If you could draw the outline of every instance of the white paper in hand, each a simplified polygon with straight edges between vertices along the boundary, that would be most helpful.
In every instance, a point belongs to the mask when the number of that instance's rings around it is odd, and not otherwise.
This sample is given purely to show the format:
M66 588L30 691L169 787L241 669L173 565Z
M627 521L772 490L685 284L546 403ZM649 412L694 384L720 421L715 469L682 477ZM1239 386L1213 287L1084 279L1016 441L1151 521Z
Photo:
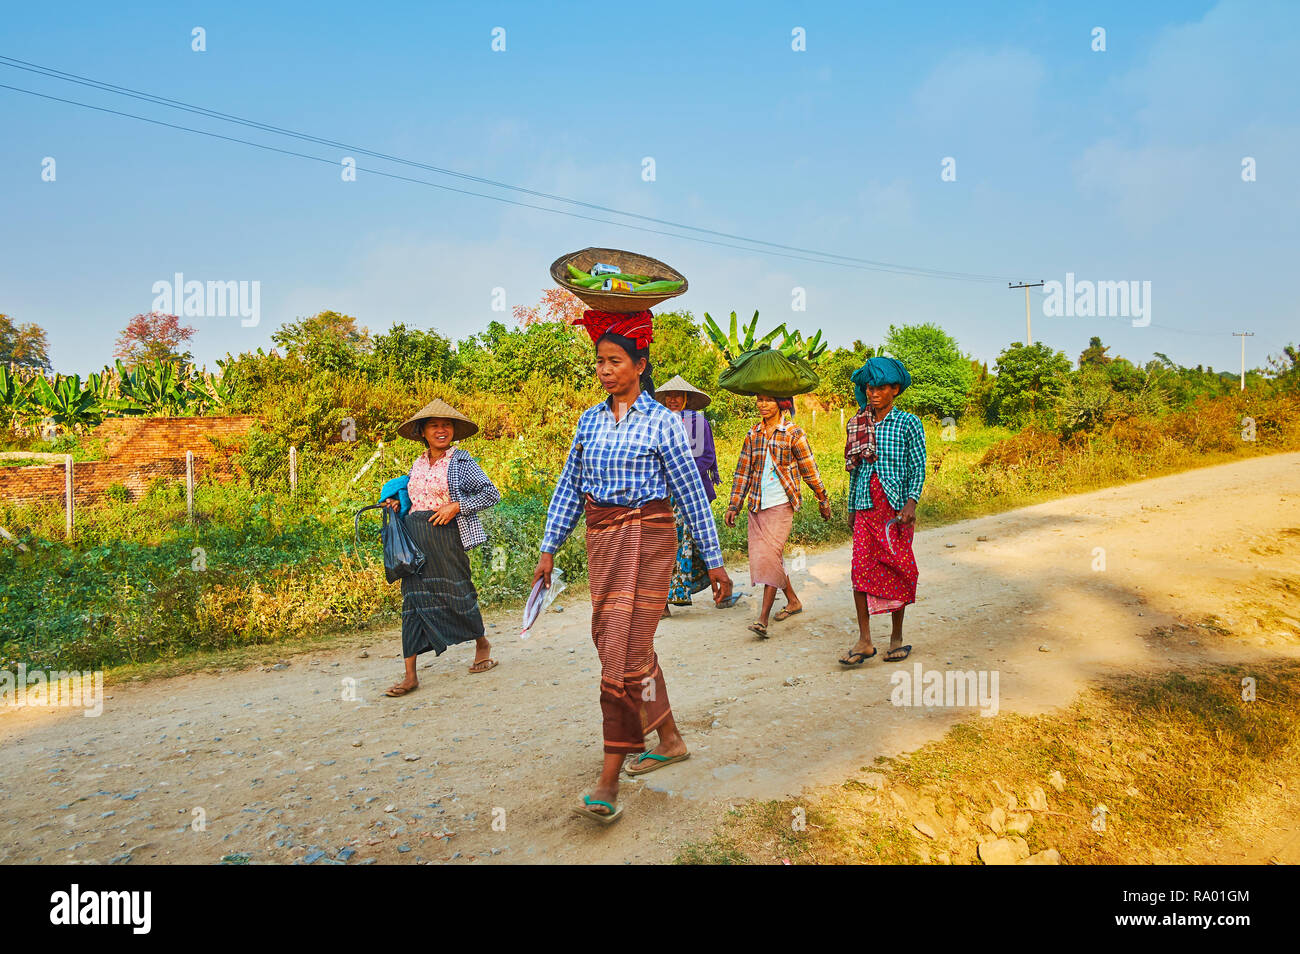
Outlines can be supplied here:
M536 580L526 604L523 615L523 626L520 636L522 640L530 637L530 630L540 616L566 587L563 578L563 570L554 567L551 574L551 587L545 587L541 579Z

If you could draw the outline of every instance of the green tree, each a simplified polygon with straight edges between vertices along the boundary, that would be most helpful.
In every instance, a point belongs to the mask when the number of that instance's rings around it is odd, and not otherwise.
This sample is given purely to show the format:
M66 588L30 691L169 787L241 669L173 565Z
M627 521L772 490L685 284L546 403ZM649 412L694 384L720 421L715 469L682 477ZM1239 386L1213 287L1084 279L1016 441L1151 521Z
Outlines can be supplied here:
M272 340L286 350L287 356L299 358L317 367L330 370L347 371L355 369L360 364L362 356L370 351L372 344L368 330L358 326L354 317L328 310L310 317L282 325L272 336Z
M1040 341L1029 347L1019 342L1014 342L1000 353L996 366L996 379L989 406L990 421L1018 428L1032 421L1051 406L1052 400L1064 384L1071 369L1071 363L1063 351L1054 351Z
M6 315L0 313L0 364L49 370L51 367L48 355L48 343L44 329L33 323L16 324Z
M539 322L513 330L494 320L483 333L463 340L458 345L458 368L455 380L460 389L502 393L515 393L522 382L538 376L559 384L574 385L590 381L593 375L594 357L586 331L560 322Z
M374 337L368 361L369 369L378 374L409 378L422 374L439 379L451 379L454 375L457 363L451 342L434 331L416 328L408 329L404 323L395 323L387 332Z
M691 311L656 313L654 321L654 339L650 351L656 383L661 383L678 374L700 389L716 396L717 379L724 366L722 356L705 338L701 325L696 322Z
M1105 353L1109 350L1108 346L1104 346L1098 336L1092 336L1088 346L1079 356L1079 367L1094 366L1101 366L1111 363L1113 359Z
M821 382L815 393L818 398L830 407L854 407L856 399L851 377L867 359L876 355L876 349L855 340L852 348L835 348L824 353L815 365Z
M899 399L899 407L920 414L929 414L941 417L954 416L964 410L973 378L970 358L961 353L955 339L931 322L925 324L898 327L891 325L885 339L883 350L903 363L911 374L912 384Z

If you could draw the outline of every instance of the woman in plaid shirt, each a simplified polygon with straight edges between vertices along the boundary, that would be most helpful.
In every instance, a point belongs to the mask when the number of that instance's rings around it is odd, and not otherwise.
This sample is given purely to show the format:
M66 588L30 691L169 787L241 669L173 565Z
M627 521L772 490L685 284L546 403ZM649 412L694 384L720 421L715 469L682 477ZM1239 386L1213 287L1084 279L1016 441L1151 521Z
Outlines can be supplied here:
M901 642L905 607L915 601L918 572L912 548L916 507L924 483L926 456L924 428L919 418L894 406L895 399L911 382L910 374L897 358L872 357L852 377L861 411L847 424L846 468L850 473L849 510L853 520L853 552L851 574L860 638L838 662L847 667L859 666L877 654L870 634L870 614L892 613L891 644L884 657L888 662L906 659L912 647Z
M784 591L787 603L774 619L780 622L803 611L784 566L783 551L792 527L793 515L801 506L800 476L815 494L823 520L830 520L831 512L828 496L820 477L806 433L792 422L793 399L760 394L755 398L761 420L748 432L736 467L729 504L723 520L732 527L748 496L747 548L750 560L751 584L765 586L759 619L748 628L760 638L767 638L768 619L778 589Z
M585 520L593 639L601 663L600 702L603 719L604 760L599 780L574 813L602 824L611 824L623 814L617 800L620 768L630 775L644 774L683 761L690 755L672 714L663 673L652 640L667 601L677 547L675 519L667 498L677 499L688 528L701 550L716 601L724 601L732 592L704 485L680 418L655 400L649 347L653 339L652 313L614 314L588 310L577 323L585 326L596 347L596 375L609 398L583 412L548 510L540 558L533 577L549 587L555 556L581 515ZM644 736L655 730L659 745L650 748Z

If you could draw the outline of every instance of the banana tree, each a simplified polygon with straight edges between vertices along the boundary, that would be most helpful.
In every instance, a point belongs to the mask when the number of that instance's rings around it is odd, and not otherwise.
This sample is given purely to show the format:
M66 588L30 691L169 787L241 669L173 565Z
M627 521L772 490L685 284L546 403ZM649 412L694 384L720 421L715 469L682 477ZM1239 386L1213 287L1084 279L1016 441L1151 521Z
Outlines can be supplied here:
M44 376L34 378L32 396L35 403L55 422L67 428L74 428L92 423L102 417L103 409L91 389L83 387L79 375L56 375L53 384Z
M134 371L127 369L119 359L116 364L121 398L113 403L114 409L127 414L153 413L168 416L182 416L197 403L197 396L190 386L189 373L179 370L177 362L161 360L137 367Z
M742 338L737 333L738 318L734 310L730 315L729 335L724 336L720 328L708 313L704 313L704 324L705 332L713 343L729 361L744 353L769 347L776 337L786 333L784 322L759 339L755 338L759 314L757 309L749 323L741 326Z
M7 365L0 365L0 424L10 428L27 413L31 410L33 385L31 380L14 373Z

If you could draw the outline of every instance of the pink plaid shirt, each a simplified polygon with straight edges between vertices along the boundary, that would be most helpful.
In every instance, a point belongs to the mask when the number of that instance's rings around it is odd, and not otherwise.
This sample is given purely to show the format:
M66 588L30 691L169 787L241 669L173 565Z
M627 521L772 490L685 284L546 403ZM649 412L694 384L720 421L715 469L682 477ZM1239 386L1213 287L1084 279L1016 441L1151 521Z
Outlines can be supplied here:
M448 467L452 454L451 449L431 465L426 454L422 454L412 465L407 489L413 511L431 511L451 502L448 486Z

